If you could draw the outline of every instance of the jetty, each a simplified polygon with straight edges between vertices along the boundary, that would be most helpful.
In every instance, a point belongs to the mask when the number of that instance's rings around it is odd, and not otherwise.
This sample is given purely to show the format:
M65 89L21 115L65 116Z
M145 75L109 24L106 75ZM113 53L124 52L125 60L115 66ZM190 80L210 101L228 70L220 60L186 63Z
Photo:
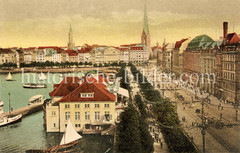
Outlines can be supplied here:
M9 112L5 112L2 114L0 114L0 119L1 119L6 116L7 117L10 115L15 115L13 116L21 114L24 116L26 116L39 111L43 110L43 103L36 103L26 106L13 110Z

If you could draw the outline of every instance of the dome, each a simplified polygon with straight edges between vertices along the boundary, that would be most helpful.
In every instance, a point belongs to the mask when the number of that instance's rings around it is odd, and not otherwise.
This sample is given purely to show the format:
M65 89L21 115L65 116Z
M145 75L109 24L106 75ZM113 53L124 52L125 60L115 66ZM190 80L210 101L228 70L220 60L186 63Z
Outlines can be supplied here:
M201 35L199 36L198 36L191 40L187 47L187 49L201 48L202 47L206 44L208 43L212 43L215 41L207 35Z

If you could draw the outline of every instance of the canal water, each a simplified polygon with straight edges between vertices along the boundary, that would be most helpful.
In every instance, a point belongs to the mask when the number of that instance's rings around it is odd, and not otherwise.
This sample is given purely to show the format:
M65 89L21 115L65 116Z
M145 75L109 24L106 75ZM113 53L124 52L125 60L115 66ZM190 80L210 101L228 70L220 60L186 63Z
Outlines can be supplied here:
M0 152L7 153L9 152L14 153L24 152L28 149L39 149L46 148L50 146L54 146L59 144L61 140L62 133L46 133L43 126L43 113L42 111L23 118L21 122L15 124L0 128ZM24 74L24 80L22 79L23 75L20 73L16 73L11 76L17 81L5 81L7 74L0 74L0 98L4 103L4 111L9 111L9 97L8 93L10 93L10 97L11 107L14 109L22 107L28 105L29 101L27 100L31 97L35 95L40 94L45 96L45 98L49 98L49 92L53 90L53 86L54 82L58 84L61 80L58 74L49 74L49 79L44 83L47 83L47 88L37 89L26 89L22 87L23 82L27 83L29 78L31 82L38 82L38 75L33 73L28 73ZM112 152L113 138L112 136L88 135L84 135L78 146L78 152L95 153Z

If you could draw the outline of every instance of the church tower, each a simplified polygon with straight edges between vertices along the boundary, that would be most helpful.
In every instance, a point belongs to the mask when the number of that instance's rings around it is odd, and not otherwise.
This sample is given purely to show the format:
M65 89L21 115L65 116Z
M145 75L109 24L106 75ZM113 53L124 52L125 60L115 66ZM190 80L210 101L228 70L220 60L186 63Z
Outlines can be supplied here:
M142 34L141 39L142 44L145 45L146 48L149 54L149 59L152 59L153 55L151 47L151 41L150 36L148 23L148 19L146 7L146 3L145 5L144 18L143 30Z
M73 37L72 28L70 24L70 27L68 35L68 50L74 50L74 46Z

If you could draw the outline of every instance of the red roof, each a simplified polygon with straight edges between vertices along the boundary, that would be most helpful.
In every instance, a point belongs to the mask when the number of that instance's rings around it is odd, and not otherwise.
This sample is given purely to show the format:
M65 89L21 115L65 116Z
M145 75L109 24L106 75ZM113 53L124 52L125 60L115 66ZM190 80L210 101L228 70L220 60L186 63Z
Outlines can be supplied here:
M116 98L114 94L109 92L107 89L102 88L102 87L97 85L94 83L83 82L78 88L77 88L72 92L70 93L66 96L60 99L58 102L66 102L83 101L115 101ZM81 97L80 93L93 93L93 97Z
M38 49L42 49L53 48L59 48L56 46L39 46Z
M130 50L143 50L143 47L130 47Z
M229 33L226 38L227 44L229 44L229 45L238 43L240 39L239 38L237 34L235 33Z
M119 48L120 51L129 51L129 48Z
M177 49L181 47L182 43L186 41L187 40L189 39L187 38L183 39L179 41L176 41L175 45L175 49L176 47Z
M74 50L65 50L66 54L67 52L69 56L78 56L78 53Z
M68 95L70 93L79 86L79 81L80 81L79 77L67 77L65 78L64 78L60 84L54 84L54 90L48 94L52 97L53 96L60 96L60 97Z

